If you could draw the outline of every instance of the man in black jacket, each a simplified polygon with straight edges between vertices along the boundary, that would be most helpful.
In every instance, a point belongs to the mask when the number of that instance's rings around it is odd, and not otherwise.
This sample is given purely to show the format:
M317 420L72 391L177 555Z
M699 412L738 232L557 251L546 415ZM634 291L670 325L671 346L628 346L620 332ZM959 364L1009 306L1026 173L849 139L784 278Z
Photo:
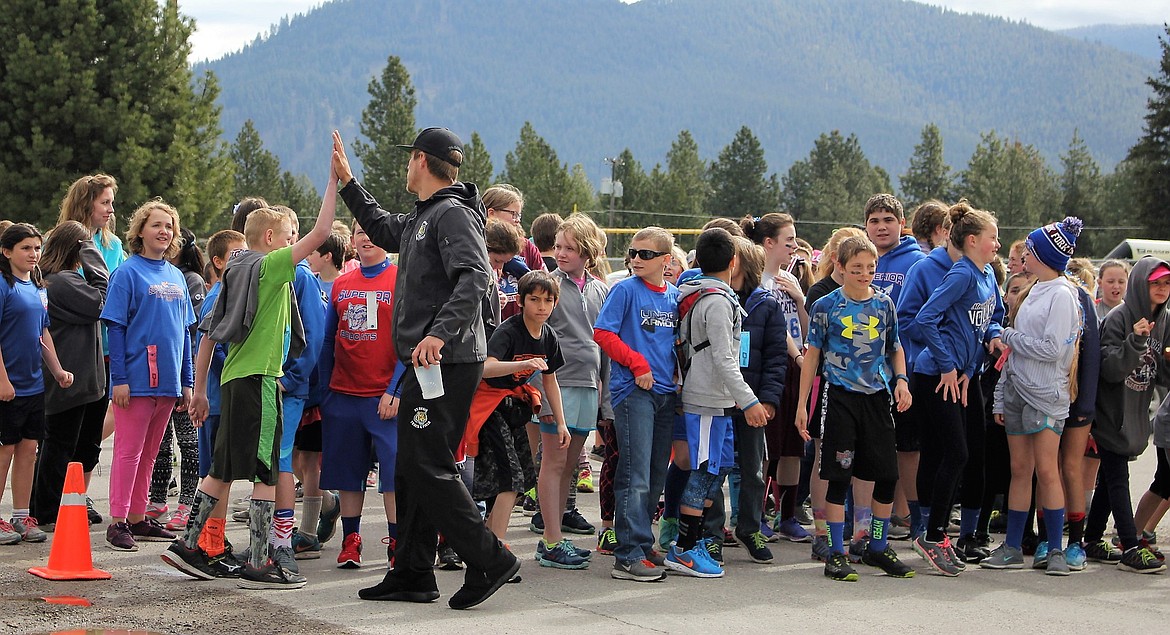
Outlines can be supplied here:
M463 587L448 600L451 608L467 609L487 599L517 572L521 563L487 530L455 467L454 455L464 431L474 390L481 378L487 347L479 308L491 284L483 232L486 215L475 185L457 182L463 151L461 140L447 129L427 128L405 149L410 151L406 189L420 198L410 214L392 214L382 209L354 178L339 134L334 132L333 162L346 204L374 244L400 256L393 318L395 350L400 360L411 360L403 377L398 432L398 456L395 475L399 530L394 567L378 585L358 591L362 599L431 602L439 597L433 566L438 531L468 565ZM440 363L445 395L425 401L413 368Z

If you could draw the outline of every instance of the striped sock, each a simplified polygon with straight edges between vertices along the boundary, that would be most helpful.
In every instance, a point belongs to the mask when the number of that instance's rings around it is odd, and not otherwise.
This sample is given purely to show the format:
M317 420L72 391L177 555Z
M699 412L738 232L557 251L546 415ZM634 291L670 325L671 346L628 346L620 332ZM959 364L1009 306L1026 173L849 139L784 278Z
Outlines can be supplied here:
M273 518L273 538L272 545L278 548L283 547L291 548L291 539L294 523L294 513L292 509L280 509L275 511Z

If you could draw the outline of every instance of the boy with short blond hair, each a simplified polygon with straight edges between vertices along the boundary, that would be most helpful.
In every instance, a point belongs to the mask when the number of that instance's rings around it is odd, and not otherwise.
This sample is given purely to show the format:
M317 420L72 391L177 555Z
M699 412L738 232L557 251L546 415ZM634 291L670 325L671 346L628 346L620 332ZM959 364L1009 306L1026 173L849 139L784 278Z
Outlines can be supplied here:
M221 294L201 328L208 334L200 345L196 365L196 386L191 408L192 420L199 426L208 418L207 379L215 342L231 342L222 372L221 419L209 474L200 484L185 533L161 556L165 562L198 579L210 579L219 575L198 543L203 528L219 500L227 495L232 480L249 480L254 483L250 511L250 557L240 573L239 587L254 589L303 588L306 578L269 558L269 535L273 523L282 427L278 382L286 356L296 357L305 343L292 289L297 264L327 239L334 216L336 200L328 186L313 230L293 245L294 228L284 214L270 209L259 209L249 214L243 231L250 249L234 256L223 273ZM336 183L336 176L331 170L329 184Z

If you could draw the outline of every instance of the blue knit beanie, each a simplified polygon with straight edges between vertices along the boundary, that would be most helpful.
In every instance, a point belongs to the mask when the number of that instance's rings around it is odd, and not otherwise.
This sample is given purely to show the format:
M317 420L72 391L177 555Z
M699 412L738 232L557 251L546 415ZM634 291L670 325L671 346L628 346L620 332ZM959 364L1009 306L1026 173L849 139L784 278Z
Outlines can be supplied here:
M1026 248L1043 263L1057 272L1065 272L1069 259L1073 256L1077 238L1080 234L1083 226L1082 221L1078 218L1069 216L1059 222L1049 224L1034 230L1029 234L1026 240Z

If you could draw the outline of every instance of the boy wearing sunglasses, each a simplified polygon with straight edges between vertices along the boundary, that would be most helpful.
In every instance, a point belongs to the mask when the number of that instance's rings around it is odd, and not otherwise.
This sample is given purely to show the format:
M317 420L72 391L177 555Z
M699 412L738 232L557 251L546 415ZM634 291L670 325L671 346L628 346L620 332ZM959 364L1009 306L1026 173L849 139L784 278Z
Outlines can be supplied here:
M650 521L664 487L676 404L674 332L677 321L678 289L664 280L665 265L673 245L673 236L668 230L648 226L636 233L629 248L631 277L614 284L600 312L594 328L594 338L611 360L610 388L619 456L615 484L615 527L617 542L612 578L645 582L659 581L664 578L663 556L652 549L654 538Z

